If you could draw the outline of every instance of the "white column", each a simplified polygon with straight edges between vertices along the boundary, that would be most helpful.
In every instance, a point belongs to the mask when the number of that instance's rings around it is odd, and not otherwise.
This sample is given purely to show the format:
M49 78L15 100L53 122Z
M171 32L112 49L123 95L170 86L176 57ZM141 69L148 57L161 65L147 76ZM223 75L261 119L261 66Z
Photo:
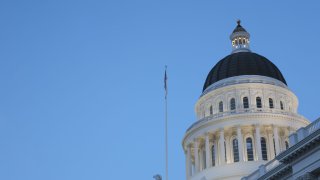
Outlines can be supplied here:
M257 157L258 159L256 160L262 160L261 144L261 140L260 127L261 126L257 125L255 126L256 142L256 149Z
M198 155L199 151L199 144L197 140L195 140L194 143L194 152L195 166L195 174L199 172L199 153Z
M221 129L220 132L219 146L220 148L219 147L220 151L219 153L220 155L219 157L220 161L220 165L224 165L225 163L225 154L224 139L224 129Z
M231 152L230 147L231 149L230 144L230 136L226 136L228 137L225 137L225 141L226 147L225 146L226 150L226 160L227 158L226 162L228 163L231 163L231 153L230 155Z
M244 157L243 153L244 154L243 152L244 148L243 143L243 139L242 135L241 128L239 125L237 128L237 138L238 142L239 156L239 162L240 162L244 161Z
M191 155L191 146L189 145L187 146L186 161L186 174L187 180L190 180L190 178L192 175L192 170Z
M219 165L219 155L218 150L219 152L218 148L218 144L217 141L218 143L217 138L216 136L216 140L214 142L215 158L215 166Z
M273 136L271 132L268 132L268 143L269 141L268 145L269 143L268 147L269 146L268 150L269 154L268 160L270 160L274 159L275 155L274 148L273 140Z
M276 154L277 156L280 152L279 136L278 128L279 127L275 126L273 128L274 138L275 144Z
M203 154L203 149L199 147L199 171L202 171L204 169L203 164L203 159L204 161L203 157L204 159Z
M210 154L211 156L210 149L209 134L210 133L206 133L205 138L205 143L206 159L206 168L208 168L212 166L211 158L209 157L211 157Z

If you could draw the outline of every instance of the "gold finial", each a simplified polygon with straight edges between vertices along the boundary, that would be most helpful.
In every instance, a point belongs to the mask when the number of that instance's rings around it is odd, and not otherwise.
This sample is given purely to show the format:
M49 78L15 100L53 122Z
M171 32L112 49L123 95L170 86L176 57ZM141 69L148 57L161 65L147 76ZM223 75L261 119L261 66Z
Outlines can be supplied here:
M238 26L240 26L241 20L239 18L237 21Z

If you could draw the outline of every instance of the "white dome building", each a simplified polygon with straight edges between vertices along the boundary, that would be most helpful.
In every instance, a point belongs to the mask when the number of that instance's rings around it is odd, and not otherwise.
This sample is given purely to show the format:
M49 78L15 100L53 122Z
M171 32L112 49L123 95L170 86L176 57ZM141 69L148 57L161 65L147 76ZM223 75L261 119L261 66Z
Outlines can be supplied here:
M288 88L285 80L278 68L270 61L264 57L250 51L249 46L249 34L240 24L238 20L238 24L230 37L233 49L232 53L221 60L215 65L209 73L204 85L203 92L200 97L195 106L197 121L188 128L182 142L183 147L186 157L186 174L187 180L212 180L219 179L238 180L256 170L260 165L264 164L289 147L289 142L288 138L289 134L300 128L308 125L309 121L297 113L298 105L298 100L294 93Z

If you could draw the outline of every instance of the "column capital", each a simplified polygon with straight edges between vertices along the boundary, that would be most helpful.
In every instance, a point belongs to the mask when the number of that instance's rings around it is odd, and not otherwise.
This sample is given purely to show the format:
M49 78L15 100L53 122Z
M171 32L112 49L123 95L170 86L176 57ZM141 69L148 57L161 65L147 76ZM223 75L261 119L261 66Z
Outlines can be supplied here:
M208 131L209 132L205 132L203 135L205 138L210 137L211 133Z
M197 139L194 139L194 143L193 144L194 148L199 148L199 143Z
M261 128L261 125L258 123L257 123L253 125L255 126L253 127L257 128Z
M187 148L191 148L192 147L192 143L188 143L190 144L186 144L185 146L186 150Z
M199 137L196 137L194 138L193 139L194 144L195 142L199 142L200 138Z
M224 128L220 128L219 131L220 135L222 133L224 133Z

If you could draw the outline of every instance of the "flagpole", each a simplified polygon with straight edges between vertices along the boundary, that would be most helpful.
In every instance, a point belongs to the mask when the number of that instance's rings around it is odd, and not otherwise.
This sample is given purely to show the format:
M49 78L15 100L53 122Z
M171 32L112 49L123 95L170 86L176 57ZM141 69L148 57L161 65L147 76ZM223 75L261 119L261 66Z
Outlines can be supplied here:
M167 66L165 66L165 153L166 169L166 180L168 180L168 131L167 124L168 126L167 113L167 76L166 72L167 70Z

